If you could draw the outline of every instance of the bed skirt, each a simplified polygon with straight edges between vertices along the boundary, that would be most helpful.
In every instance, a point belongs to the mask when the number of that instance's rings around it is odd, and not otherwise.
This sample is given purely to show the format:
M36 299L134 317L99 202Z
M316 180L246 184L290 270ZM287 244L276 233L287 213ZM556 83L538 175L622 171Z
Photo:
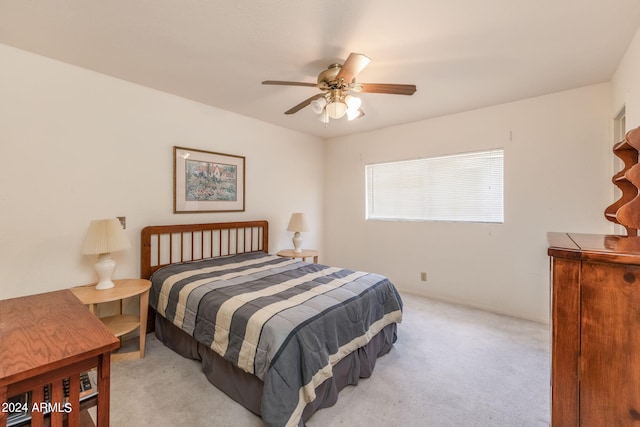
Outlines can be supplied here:
M204 373L210 382L234 400L259 417L264 383L257 377L246 372L234 366L205 345L199 343L192 337L172 324L161 316L155 315L155 333L158 339L168 347L184 357L201 361ZM332 406L337 402L338 394L341 389L348 385L356 385L360 378L367 378L371 376L376 363L377 358L389 352L396 339L397 323L392 323L384 328L365 345L344 358L333 367L333 376L321 384L316 389L316 399L305 406L299 426L303 425L317 410Z

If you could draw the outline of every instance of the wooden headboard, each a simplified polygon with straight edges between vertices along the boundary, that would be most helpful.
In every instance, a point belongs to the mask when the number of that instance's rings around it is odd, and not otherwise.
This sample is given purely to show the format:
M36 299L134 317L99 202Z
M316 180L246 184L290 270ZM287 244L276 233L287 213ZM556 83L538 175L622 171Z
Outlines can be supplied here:
M158 226L148 226L142 229L141 236L141 277L148 279L154 271L169 264L243 253L261 251L268 252L268 222L263 220L253 221L217 223L168 225Z

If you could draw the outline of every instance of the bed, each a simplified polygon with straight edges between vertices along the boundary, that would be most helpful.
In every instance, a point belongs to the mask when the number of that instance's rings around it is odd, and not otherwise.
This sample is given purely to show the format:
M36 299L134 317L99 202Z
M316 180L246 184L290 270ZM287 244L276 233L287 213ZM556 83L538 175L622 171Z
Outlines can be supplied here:
M150 314L157 338L180 355L202 361L203 371L210 382L271 426L302 426L316 410L334 405L341 389L371 375L377 358L389 352L396 339L397 325L402 319L402 300L392 283L384 276L270 255L268 245L268 221L246 221L208 224L188 224L144 227L141 236L141 276L151 279Z

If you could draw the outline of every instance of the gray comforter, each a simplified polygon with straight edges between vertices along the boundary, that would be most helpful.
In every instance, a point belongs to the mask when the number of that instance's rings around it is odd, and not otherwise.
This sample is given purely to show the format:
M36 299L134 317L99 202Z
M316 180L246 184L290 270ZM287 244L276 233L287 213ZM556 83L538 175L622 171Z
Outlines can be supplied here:
M230 362L261 379L264 383L261 412L263 420L270 426L297 426L306 403L315 399L315 388L332 375L332 367L346 355L369 342L371 338L386 326L402 320L402 301L396 289L388 279L380 275L309 263L258 253L249 253L163 267L153 274L150 305L161 315Z

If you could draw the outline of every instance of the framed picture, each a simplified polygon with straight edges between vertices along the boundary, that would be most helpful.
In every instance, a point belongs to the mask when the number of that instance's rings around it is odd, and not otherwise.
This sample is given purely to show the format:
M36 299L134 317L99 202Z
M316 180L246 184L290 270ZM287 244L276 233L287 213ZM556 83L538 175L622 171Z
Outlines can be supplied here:
M174 213L213 212L237 212L245 210L245 157L180 147L175 146L174 151Z

